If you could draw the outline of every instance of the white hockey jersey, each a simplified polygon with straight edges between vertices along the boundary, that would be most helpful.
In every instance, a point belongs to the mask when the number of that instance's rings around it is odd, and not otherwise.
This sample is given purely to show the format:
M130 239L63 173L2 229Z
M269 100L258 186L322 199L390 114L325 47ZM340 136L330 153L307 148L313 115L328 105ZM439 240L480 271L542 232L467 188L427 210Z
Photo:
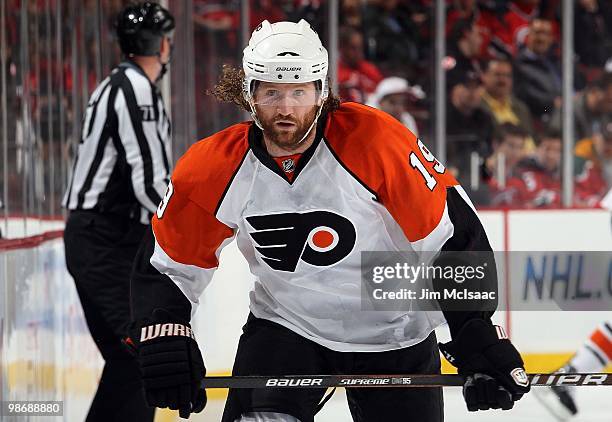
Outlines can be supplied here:
M413 134L395 119L380 111L354 103L346 103L321 121L314 144L302 155L291 179L266 152L261 141L262 133L251 123L237 124L195 144L179 161L167 192L152 221L155 242L150 258L151 265L161 274L172 280L191 304L191 313L195 311L199 297L212 278L221 249L235 237L257 280L250 297L250 309L255 316L276 322L317 343L337 351L384 351L410 346L426 338L445 318L440 312L361 311L361 251L437 251L453 236L454 228L447 205L447 190L458 190L462 198L469 201L455 180ZM154 298L157 307L163 307L164 297Z

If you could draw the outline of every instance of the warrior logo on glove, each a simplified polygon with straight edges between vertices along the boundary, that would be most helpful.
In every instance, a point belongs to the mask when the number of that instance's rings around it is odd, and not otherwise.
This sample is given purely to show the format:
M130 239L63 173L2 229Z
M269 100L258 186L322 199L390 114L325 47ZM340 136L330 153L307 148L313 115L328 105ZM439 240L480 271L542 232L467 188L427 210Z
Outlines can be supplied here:
M527 375L523 368L514 368L510 373L511 376L516 384L523 387L528 387L529 385L529 380Z
M195 340L194 335L190 327L177 323L166 323L162 324L157 324L146 326L141 328L140 343L160 337L173 336L180 336L189 337Z
M356 239L356 231L352 222L344 216L327 211L313 211L301 213L288 213L254 216L246 217L247 221L256 231L248 233L257 244L256 249L262 256L263 261L275 270L291 272L295 271L300 259L308 264L321 267L330 266L339 262L349 254L354 248Z

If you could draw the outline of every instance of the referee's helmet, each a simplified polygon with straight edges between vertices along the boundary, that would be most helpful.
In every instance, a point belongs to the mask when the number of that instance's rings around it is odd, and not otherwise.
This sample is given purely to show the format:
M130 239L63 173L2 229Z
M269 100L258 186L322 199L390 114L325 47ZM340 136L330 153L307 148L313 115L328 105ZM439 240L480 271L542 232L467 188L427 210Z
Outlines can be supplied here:
M161 42L164 37L171 37L175 26L174 18L169 11L158 4L153 2L142 2L134 5L129 5L122 10L119 14L116 21L115 26L121 49L124 54L128 56L154 56L160 53Z

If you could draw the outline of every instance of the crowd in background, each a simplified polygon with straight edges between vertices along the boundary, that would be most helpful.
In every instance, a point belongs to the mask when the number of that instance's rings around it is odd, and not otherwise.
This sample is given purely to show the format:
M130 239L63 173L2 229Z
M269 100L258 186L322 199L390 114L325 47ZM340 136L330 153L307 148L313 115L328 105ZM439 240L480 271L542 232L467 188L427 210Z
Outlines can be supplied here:
M562 89L560 0L449 0L446 19L447 55L444 60L447 84L447 165L479 205L529 207L561 207L561 101ZM390 113L433 147L433 29L434 9L432 0L340 0L338 42L339 47L338 82L340 99L368 104ZM580 0L575 2L575 67L574 71L576 140L575 173L575 206L595 206L612 185L612 0ZM195 0L195 20L203 38L215 32L215 45L220 45L225 53L207 53L212 61L239 64L238 57L230 55L234 44L238 50L239 2ZM250 30L265 18L273 21L307 19L325 39L328 32L326 0L252 0L250 11ZM211 76L202 74L199 80L212 83Z
M559 207L561 203L561 115L562 75L560 41L560 1L531 0L499 1L455 0L448 2L446 33L447 53L443 64L446 72L447 104L447 165L479 205L529 207ZM432 27L433 11L429 1L375 0L369 1L345 0L341 2L339 89L342 99L367 103L387 111L432 145L432 51ZM575 34L574 98L575 132L575 206L595 206L612 186L612 1L581 0L575 2L574 30Z
M562 90L560 0L447 0L446 53L443 63L446 74L447 145L446 164L478 205L500 207L559 207L561 203L561 94ZM48 206L50 215L58 215L61 194L78 141L81 117L88 97L99 78L120 60L112 29L113 17L127 0L28 0L26 20L23 15L23 0L7 0L4 19L6 92L0 92L7 102L9 201L21 204L12 209L31 210L25 203L40 203L56 197ZM385 110L425 141L430 147L434 147L434 0L339 0L337 93L343 101L355 101ZM612 185L612 0L576 0L574 21L575 145L575 206L595 206ZM241 0L194 0L168 3L175 16L186 16L177 32L191 30L194 51L174 59L172 86L182 83L185 75L192 77L196 126L194 139L204 137L246 117L232 105L220 105L204 92L215 84L223 64L239 66L242 51ZM249 30L253 29L263 20L308 20L326 42L329 35L327 0L250 0ZM183 115L185 98L171 97L173 116ZM189 72L183 71L189 54L194 65ZM53 159L60 170L51 171ZM36 159L27 159L32 150Z
M0 40L0 60L2 64L0 82L0 161L2 168L0 172L0 206L7 216L33 216L50 217L61 216L61 199L69 177L70 167L80 139L80 126L89 96L99 81L119 61L120 51L112 30L114 17L126 1L119 0L7 0L0 3L2 21Z

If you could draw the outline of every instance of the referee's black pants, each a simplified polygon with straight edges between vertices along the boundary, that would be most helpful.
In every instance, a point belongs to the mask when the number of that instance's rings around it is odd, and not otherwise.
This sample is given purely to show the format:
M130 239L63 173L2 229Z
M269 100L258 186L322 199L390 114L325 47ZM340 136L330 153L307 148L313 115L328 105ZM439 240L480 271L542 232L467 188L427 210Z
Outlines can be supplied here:
M139 369L136 360L127 351L121 343L121 338L125 337L130 318L129 303L129 281L134 258L147 226L131 220L90 211L72 211L67 221L64 233L65 254L68 271L74 279L89 329L93 339L105 361L105 365L100 379L97 391L88 413L86 422L109 421L153 421L154 409L146 405Z

